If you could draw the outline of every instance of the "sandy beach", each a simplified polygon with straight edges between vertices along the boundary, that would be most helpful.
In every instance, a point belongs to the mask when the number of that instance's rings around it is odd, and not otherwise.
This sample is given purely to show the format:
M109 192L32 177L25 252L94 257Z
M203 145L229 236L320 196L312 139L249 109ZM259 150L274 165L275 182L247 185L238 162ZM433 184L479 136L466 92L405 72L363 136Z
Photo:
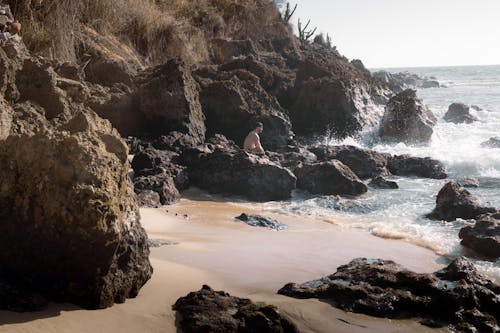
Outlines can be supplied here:
M235 296L245 297L275 305L295 322L302 332L440 332L420 325L416 321L380 319L358 314L346 313L318 300L298 300L278 295L275 292L287 282L302 282L333 273L337 267L357 257L366 257L392 259L415 271L422 272L432 272L442 266L437 256L431 251L399 240L381 239L363 231L343 227L344 223L275 213L270 204L253 204L242 202L230 202L193 191L178 204L157 209L141 209L142 223L151 239L166 241L172 244L151 249L151 259L154 269L153 277L143 288L138 297L104 310L90 311L66 304L53 304L45 311L37 313L22 313L0 312L0 332L175 332L175 314L170 307L178 298L207 284L217 290L224 290ZM234 221L234 217L244 212L264 214L288 225L287 229L279 232L261 228L255 228Z

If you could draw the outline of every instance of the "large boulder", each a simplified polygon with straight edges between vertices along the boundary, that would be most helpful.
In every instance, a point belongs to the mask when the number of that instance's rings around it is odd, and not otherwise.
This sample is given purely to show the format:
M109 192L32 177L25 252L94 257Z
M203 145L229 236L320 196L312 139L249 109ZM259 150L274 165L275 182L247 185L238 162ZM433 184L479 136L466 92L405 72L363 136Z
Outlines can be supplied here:
M288 319L281 314L276 307L262 304L255 304L251 300L234 297L223 291L215 291L205 284L199 291L189 293L187 296L179 298L172 307L176 312L178 327L182 332L189 333L213 332L224 333L256 332L263 333L297 333L299 332L295 325Z
M297 177L297 188L305 190L313 194L338 195L345 195L356 196L367 192L367 187L356 175L351 169L338 160L330 160L332 161L312 164L305 164L296 168L294 172Z
M472 249L479 254L487 257L496 258L500 257L500 210L495 213L492 213L479 216L474 226L467 226L461 229L459 233L460 240L462 239L461 244L464 246Z
M436 202L436 206L434 209L427 217L438 220L452 221L457 218L468 219L472 219L482 214L496 212L496 208L490 207L482 206L480 199L463 187L456 181L453 180L444 185L437 195Z
M189 66L180 60L174 59L162 65L157 66L143 72L137 80L138 88L137 92L138 104L138 108L148 121L148 125L147 130L156 135L166 134L173 131L177 131L192 137L199 143L204 142L205 136L205 120L199 99L199 86L192 76Z
M416 95L416 90L408 89L391 98L386 106L385 112L380 124L379 131L380 137L386 140L393 141L399 141L407 143L428 143L433 133L433 128L437 121L433 114Z
M37 105L28 103L16 104L14 113L5 102L0 109L3 118L10 119L10 126L2 126L0 153L0 166L4 175L0 178L0 277L24 290L34 290L50 300L75 303L86 308L103 308L137 295L143 284L150 278L152 271L148 256L147 236L139 221L140 217L135 197L127 183L128 162L126 146L109 122L101 119L93 112L83 109L73 109L71 114L49 121Z
M470 107L462 103L452 103L449 107L446 113L443 118L445 121L454 123L458 124L459 123L465 123L469 124L473 122L478 120L476 117L470 114Z
M183 160L188 169L189 177L191 184L213 193L240 195L255 201L261 201L280 200L289 198L292 190L296 188L296 177L288 170L271 161L267 157L250 154L242 150L232 142L218 135L207 147L188 150L183 154Z
M388 158L387 168L392 174L400 176L411 176L435 179L445 179L447 175L445 167L443 163L437 160L426 157L425 158L415 157L408 155L395 155Z
M400 265L388 260L359 258L352 261L348 264L338 267L335 273L317 280L309 281L302 284L289 283L279 290L278 293L292 297L304 299L309 298L319 298L340 309L351 312L357 312L379 317L396 318L400 319L419 317L423 319L422 323L434 327L442 327L451 326L453 331L468 332L497 332L500 319L500 304L498 297L500 286L481 276L472 263L464 258L455 259L449 266L432 274L421 274L410 271Z
M293 135L289 118L276 99L265 91L260 84L259 78L251 72L244 69L237 69L225 72L208 73L199 72L199 79L202 89L200 95L200 99L204 113L206 117L207 135L222 134L241 145L249 132L254 129L254 125L258 120L264 124L264 131L261 136L261 140L265 149L285 146Z
M310 151L314 153L320 161L327 161L333 159L339 160L350 168L356 175L362 179L366 179L380 175L387 174L387 162L390 155L386 153L382 153L357 147L348 145L334 146L327 146L323 145L310 148Z

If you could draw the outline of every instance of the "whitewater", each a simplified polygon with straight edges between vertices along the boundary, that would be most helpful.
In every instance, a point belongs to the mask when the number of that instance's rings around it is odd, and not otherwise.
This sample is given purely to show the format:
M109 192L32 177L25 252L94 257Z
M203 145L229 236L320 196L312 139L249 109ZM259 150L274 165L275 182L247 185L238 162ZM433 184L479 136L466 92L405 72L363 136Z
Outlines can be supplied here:
M387 69L391 72L409 71L423 77L435 77L443 87L438 88L418 89L417 94L438 118L430 144L423 146L412 146L401 143L391 144L380 142L376 134L377 128L368 129L359 139L349 138L342 141L329 140L329 144L348 144L394 154L408 154L420 157L430 157L440 160L445 164L449 179L441 180L401 177L388 178L397 182L400 188L395 190L379 189L370 188L367 194L355 199L343 198L336 196L309 196L304 193L296 192L292 200L282 203L281 210L302 214L337 218L346 227L362 228L377 236L388 238L402 239L431 249L442 256L443 262L464 254L466 250L460 246L458 235L460 228L471 224L475 221L458 220L453 222L431 221L423 216L434 208L436 195L441 187L451 179L459 180L469 176L479 179L480 187L468 189L480 197L483 203L500 209L500 149L483 148L479 145L494 136L500 136L500 66L470 66L466 67L401 68ZM447 123L442 118L452 102L459 102L480 107L480 111L471 109L471 113L480 120L470 124L459 124ZM500 283L500 260L495 262L474 258L474 262L481 272Z

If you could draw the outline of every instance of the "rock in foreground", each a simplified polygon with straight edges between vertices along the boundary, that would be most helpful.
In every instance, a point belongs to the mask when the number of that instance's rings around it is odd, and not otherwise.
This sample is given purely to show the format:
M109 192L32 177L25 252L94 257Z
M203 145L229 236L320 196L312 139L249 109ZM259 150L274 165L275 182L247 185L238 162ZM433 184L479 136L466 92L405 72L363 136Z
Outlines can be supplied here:
M387 106L379 128L379 134L381 138L392 141L398 141L408 143L428 143L433 133L433 128L436 124L437 120L433 114L416 95L416 91L408 89L390 99Z
M214 291L208 286L204 285L200 291L188 293L190 294L177 300L173 307L177 314L178 328L187 333L210 333L214 332L223 333L249 333L253 332L266 333L295 333L299 331L293 323L281 315L276 307L272 306L260 305L254 304L251 300L234 297L222 291Z
M15 106L18 112L14 113L4 104L0 110L2 117L8 118L10 127L1 127L0 166L2 173L0 180L0 276L22 290L33 290L49 300L75 303L86 308L103 308L137 295L139 290L150 277L152 270L148 257L147 235L139 222L139 214L134 196L127 184L128 163L126 146L108 122L99 118L91 111L81 110L56 121L48 121L38 107L28 103Z
M482 206L480 199L461 186L457 181L453 180L445 184L438 194L436 200L436 207L427 217L438 220L452 221L457 218L468 219L472 219L482 214L495 212L496 208Z
M474 226L469 226L465 227L460 230L459 237L462 239L461 244L466 247L471 248L479 254L487 257L496 258L500 257L500 212L490 214L486 214L478 217Z
M258 215L252 214L248 214L242 213L242 214L234 218L238 221L240 221L254 227L263 227L272 229L277 230L284 230L287 226L283 224L276 220L266 217Z
M500 287L480 275L471 262L464 258L456 259L447 267L432 274L419 274L410 271L392 261L362 258L353 260L349 264L339 267L336 273L318 280L310 281L300 285L292 283L286 285L277 293L297 298L317 298L326 300L334 306L347 311L358 312L380 317L395 318L412 318L419 317L425 319L427 324L438 326L450 325L452 329L465 332L499 332L498 323L500 319L500 302L498 298Z

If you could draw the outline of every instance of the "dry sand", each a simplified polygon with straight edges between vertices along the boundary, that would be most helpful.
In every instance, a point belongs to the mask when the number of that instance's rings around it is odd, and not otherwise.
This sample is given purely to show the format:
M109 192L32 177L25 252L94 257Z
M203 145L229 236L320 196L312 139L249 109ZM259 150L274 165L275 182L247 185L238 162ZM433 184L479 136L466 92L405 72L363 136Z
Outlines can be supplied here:
M152 239L167 240L178 244L152 248L151 259L155 270L152 278L141 291L138 297L104 310L89 311L65 304L53 304L44 312L22 314L0 311L0 332L175 332L175 315L170 307L178 298L207 284L217 290L225 290L233 295L276 305L295 322L302 332L440 332L421 326L415 321L388 320L344 312L318 300L298 300L278 295L275 292L287 282L303 282L333 273L337 267L357 257L364 257L392 259L417 272L431 272L441 267L435 254L429 250L397 240L380 239L365 232L342 227L330 220L322 220L274 213L269 209L272 205L230 202L191 191L188 199L182 199L179 204L158 209L141 209L142 224ZM243 212L264 214L288 225L288 229L279 232L261 228L254 228L234 221L234 217Z

